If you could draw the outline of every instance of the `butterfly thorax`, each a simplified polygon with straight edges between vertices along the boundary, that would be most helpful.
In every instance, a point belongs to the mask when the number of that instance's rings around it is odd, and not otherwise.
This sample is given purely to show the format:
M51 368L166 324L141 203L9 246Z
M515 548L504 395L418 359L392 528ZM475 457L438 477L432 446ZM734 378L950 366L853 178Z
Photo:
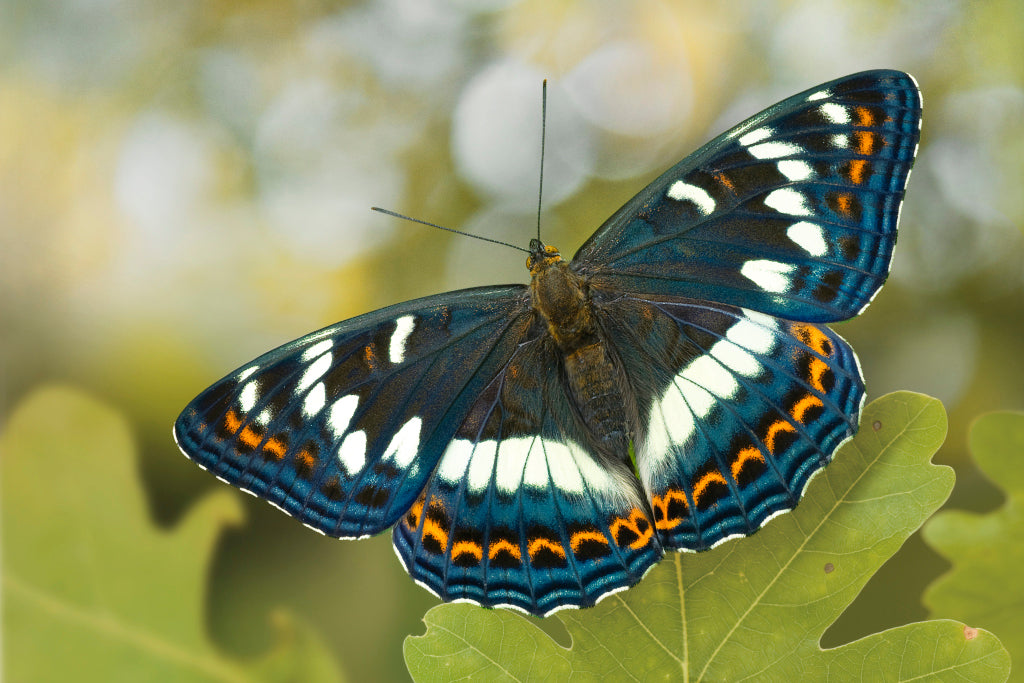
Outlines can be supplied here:
M570 352L594 341L597 333L583 278L572 270L567 262L563 260L556 248L551 246L542 246L538 240L533 240L531 254L527 262L532 276L530 288L533 308L542 316L552 337L561 350Z
M630 435L625 397L622 387L626 387L623 371L603 339L595 316L585 277L574 271L554 247L542 245L537 239L531 242L531 255L527 262L532 276L530 288L532 306L546 324L550 337L557 347L565 370L568 388L579 416L596 442L624 453Z

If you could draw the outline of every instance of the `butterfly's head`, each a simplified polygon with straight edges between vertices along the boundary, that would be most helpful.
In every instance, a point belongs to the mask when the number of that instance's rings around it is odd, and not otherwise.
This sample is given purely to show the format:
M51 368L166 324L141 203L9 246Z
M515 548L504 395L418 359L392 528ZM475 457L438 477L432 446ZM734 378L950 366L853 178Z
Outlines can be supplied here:
M526 264L532 275L536 275L543 270L552 264L562 260L557 247L544 245L539 239L532 239L530 243L530 255L527 260Z

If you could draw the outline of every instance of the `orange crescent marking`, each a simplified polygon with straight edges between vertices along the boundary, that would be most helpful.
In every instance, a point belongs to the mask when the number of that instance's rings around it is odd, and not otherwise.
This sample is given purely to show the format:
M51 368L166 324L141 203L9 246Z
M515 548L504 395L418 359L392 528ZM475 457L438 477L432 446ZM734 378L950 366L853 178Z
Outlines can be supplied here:
M502 552L507 552L513 556L514 556L517 561L521 561L521 552L519 547L508 541L500 538L499 540L491 543L489 549L488 555L489 559L493 560Z
M840 212L849 217L853 202L853 196L849 193L840 193L837 197L837 206Z
M870 109L864 106L858 106L853 108L857 118L856 125L861 126L872 126L875 122L874 117Z
M580 531L572 534L570 541L570 545L574 553L579 552L580 547L584 541L595 541L607 545L609 544L604 535L597 531Z
M682 523L682 517L674 517L670 519L668 515L669 504L673 501L680 501L688 509L688 503L684 491L677 489L670 489L662 496L652 496L652 503L656 517L655 524L656 528L667 530L672 529ZM659 511L662 519L657 519Z
M618 529L624 526L634 532L637 537L635 541L629 544L630 548L636 550L641 548L647 544L653 535L653 527L648 523L645 530L641 531L637 523L638 518L646 521L646 517L642 511L635 507L631 510L628 518L620 517L616 518L610 526L610 530L613 538L617 538L618 534Z
M858 131L854 133L856 152L863 155L869 156L874 154L879 138L873 131Z
M454 559L463 554L468 554L474 556L479 563L483 557L483 548L478 544L471 541L458 541L453 544L451 552L452 559Z
M233 409L227 412L224 418L224 422L225 430L233 435L237 433L241 427L242 420Z
M527 549L531 559L542 549L546 548L557 555L564 559L566 556L564 549L558 543L542 537L537 537L530 541Z
M246 425L242 430L238 437L241 442L247 446L254 449L259 445L263 437L255 431L251 425Z
M794 324L791 328L792 333L799 338L802 343L821 355L826 356L831 355L831 347L832 345L827 336L821 329L816 326L807 324Z
M825 372L829 371L829 366L823 361L817 358L813 358L809 365L809 378L813 387L822 393L828 393L823 385L822 378Z
M408 528L413 529L418 528L424 504L423 499L420 499L412 506L406 516L405 521ZM411 523L408 522L408 516L411 515L415 520Z
M431 537L438 541L439 545L443 548L447 548L448 535L446 530L438 523L427 516L423 521L423 535L427 537Z
M728 177L724 172L719 172L713 176L720 184L728 188L730 191L735 192L735 185Z
M775 454L775 439L778 433L782 431L795 432L796 430L794 426L787 421L777 420L769 426L765 439L765 443L770 453Z
M311 468L316 465L317 458L308 449L304 448L300 452L296 454L296 460L306 467Z
M239 441L246 446L252 449L257 448L262 440L262 435L257 432L251 425L247 425L242 429L242 418L232 409L225 414L224 421L224 425L227 432L238 437Z
M731 469L734 480L738 480L740 474L747 461L756 460L764 463L764 457L758 449L752 446L748 446L740 450L731 465Z
M272 455L275 460L279 460L284 457L287 447L283 440L279 435L271 438L264 444L263 448L264 452ZM313 463L306 463L310 465Z
M831 343L828 339L826 334L820 329L814 326L809 326L811 339L811 347L817 352L822 355L831 355L826 350L826 344L831 351Z
M865 176L865 172L868 166L868 161L863 159L858 159L849 161L849 177L852 183L859 185L863 183Z
M803 424L805 413L811 408L817 406L823 406L822 401L817 397L811 394L807 394L795 403L791 411L791 414L795 420Z
M717 471L711 471L706 474L694 485L693 492L695 502L698 502L710 484L714 482L718 482L727 486L727 483L723 475Z
M375 370L377 366L374 344L370 343L364 349L364 358L366 364L370 370Z

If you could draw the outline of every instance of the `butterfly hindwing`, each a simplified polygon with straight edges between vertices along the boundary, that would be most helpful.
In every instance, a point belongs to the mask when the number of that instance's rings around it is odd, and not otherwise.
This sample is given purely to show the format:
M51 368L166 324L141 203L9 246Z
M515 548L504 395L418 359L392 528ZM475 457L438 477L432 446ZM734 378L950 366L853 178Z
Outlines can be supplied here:
M753 533L775 514L795 506L810 476L826 464L840 443L855 433L864 392L858 364L851 348L837 335L823 326L786 321L748 310L691 300L623 298L607 305L602 321L612 342L631 351L623 356L636 391L642 430L637 436L636 455L638 473L650 498L655 524L663 544L670 549L705 550L728 538Z
M412 577L446 600L465 600L488 606L511 606L542 616L562 607L592 605L603 596L634 584L662 555L642 490L626 458L613 457L588 442L570 408L554 349L540 340L524 346L476 403L440 461L421 498L395 528L393 544Z
M472 403L521 342L530 320L524 287L496 287L462 291L396 305L328 327L269 352L216 383L191 402L175 423L175 437L185 454L222 479L267 500L316 529L335 537L360 537L377 533L394 524L415 500Z
M917 85L909 75L894 71L871 71L839 79L788 98L721 135L659 177L611 217L576 254L573 266L591 276L593 286L629 292L688 297L742 306L790 319L818 322L844 320L858 313L880 288L888 274L901 202L919 138L921 102Z

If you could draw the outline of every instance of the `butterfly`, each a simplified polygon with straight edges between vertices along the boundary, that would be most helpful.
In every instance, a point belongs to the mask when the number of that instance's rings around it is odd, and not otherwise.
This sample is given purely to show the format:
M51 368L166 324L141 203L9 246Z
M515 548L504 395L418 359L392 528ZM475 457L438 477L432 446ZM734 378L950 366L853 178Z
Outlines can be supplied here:
M637 583L667 550L700 551L751 533L797 504L809 480L857 430L865 389L853 348L823 324L859 315L882 286L890 268L901 204L919 141L922 99L911 75L882 69L840 78L781 101L716 138L665 172L610 217L568 261L553 247L532 239L527 260L531 284L479 287L399 303L319 330L262 355L206 389L185 408L174 425L175 440L186 456L224 481L261 497L319 532L338 538L365 538L393 527L394 550L412 579L444 600L514 608L542 617L565 607L585 607Z

